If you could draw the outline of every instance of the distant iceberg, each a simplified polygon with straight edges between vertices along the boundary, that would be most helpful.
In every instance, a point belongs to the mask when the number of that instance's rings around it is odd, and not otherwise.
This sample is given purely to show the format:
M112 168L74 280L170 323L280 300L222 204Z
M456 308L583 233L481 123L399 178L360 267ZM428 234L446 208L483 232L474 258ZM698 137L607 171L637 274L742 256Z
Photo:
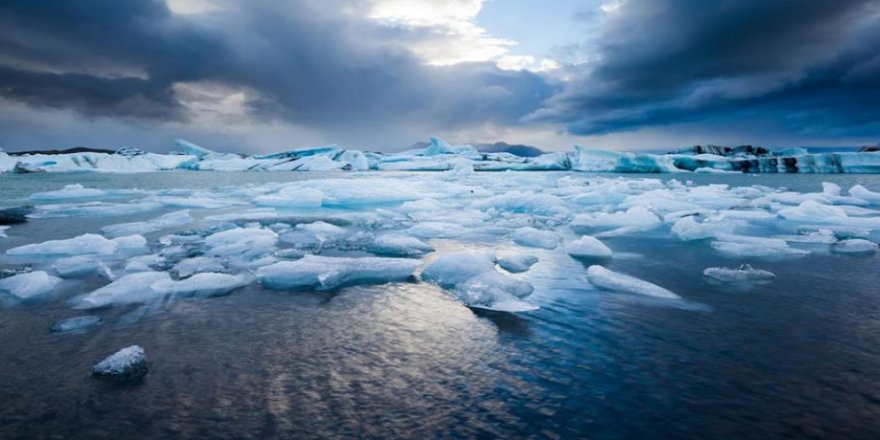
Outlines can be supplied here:
M814 153L802 148L790 148L772 152L760 147L697 147L668 154L637 153L592 149L576 144L571 152L554 152L522 156L505 151L493 152L481 151L473 145L455 145L434 136L424 147L397 153L376 153L344 148L336 144L282 151L274 153L250 156L217 152L182 139L175 140L176 154L145 153L131 148L123 148L115 152L95 151L81 151L58 154L37 153L31 154L11 154L0 151L0 173L31 173L84 171L129 173L174 170L223 171L363 171L372 170L395 171L541 171L564 170L589 172L640 173L668 173L685 172L708 173L880 173L880 151Z

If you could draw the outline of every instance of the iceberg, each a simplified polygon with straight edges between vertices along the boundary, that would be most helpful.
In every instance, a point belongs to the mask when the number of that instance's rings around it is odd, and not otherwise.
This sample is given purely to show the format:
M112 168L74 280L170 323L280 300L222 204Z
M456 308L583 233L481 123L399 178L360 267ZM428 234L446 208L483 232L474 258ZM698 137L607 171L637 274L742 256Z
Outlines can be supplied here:
M20 274L5 278L0 279L0 291L5 291L16 297L20 300L29 300L46 294L54 290L61 281L61 279L50 275L44 271L34 271Z
M495 256L487 252L462 251L443 254L425 268L421 275L422 280L435 284L450 291L461 301L469 307L508 312L521 312L535 310L539 307L522 300L534 291L531 284L516 279L497 271L495 267Z
M570 224L572 228L579 229L584 228L588 229L601 228L615 228L628 227L635 228L639 230L649 230L659 226L663 223L658 216L649 210L641 206L634 206L624 212L604 213L599 213L595 215L585 214L580 214L575 217Z
M143 348L137 345L133 345L122 349L112 354L93 366L92 372L95 376L133 379L142 376L147 373L148 369L145 353Z
M293 261L283 261L259 268L256 273L257 278L262 285L268 288L278 290L292 290L305 289L330 290L349 285L364 284L379 284L407 280L412 278L420 260L401 258L366 257L357 258L307 255L301 259Z
M587 271L587 278L590 283L597 287L612 291L656 297L671 299L681 299L678 295L666 289L646 281L627 275L615 272L598 265L591 265Z
M761 282L774 280L777 277L771 272L764 270L755 269L747 263L738 268L712 267L705 269L703 273L705 276L721 282L733 283L754 282Z

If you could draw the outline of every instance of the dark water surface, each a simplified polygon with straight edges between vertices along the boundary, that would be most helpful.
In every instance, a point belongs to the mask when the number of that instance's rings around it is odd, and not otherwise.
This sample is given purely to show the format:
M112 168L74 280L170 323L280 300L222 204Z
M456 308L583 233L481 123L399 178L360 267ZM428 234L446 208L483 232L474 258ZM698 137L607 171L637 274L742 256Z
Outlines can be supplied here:
M535 250L542 261L532 269L537 311L515 314L470 310L447 296L441 289L421 282L345 288L334 292L273 292L253 285L224 297L116 307L97 311L105 323L83 334L53 334L47 328L55 320L79 314L64 299L0 309L0 438L658 438L880 438L880 258L817 253L799 259L761 263L778 277L774 283L738 289L710 283L701 275L705 266L736 265L702 244L663 239L623 237L608 240L616 253L610 269L635 275L678 292L687 302L676 305L589 288L582 265L566 256ZM104 188L198 188L316 177L308 173L190 173L0 176L0 199L9 204L34 192L57 189L69 182ZM109 353L135 343L145 347L151 368L141 383L116 385L91 378L90 367ZM878 176L724 176L687 176L696 183L783 186L802 191L817 191L822 180L880 189ZM25 240L25 235L68 237L131 218L100 219L44 219L10 230L10 239L0 239L0 251ZM440 240L437 247L458 248L463 244ZM101 285L97 278L78 287L84 290Z

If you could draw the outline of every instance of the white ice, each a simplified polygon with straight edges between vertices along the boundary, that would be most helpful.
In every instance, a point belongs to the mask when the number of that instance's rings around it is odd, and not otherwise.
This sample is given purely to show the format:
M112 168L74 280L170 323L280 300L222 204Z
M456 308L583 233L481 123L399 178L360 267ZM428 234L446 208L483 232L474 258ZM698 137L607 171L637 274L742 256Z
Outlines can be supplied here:
M170 228L184 226L194 221L187 209L166 214L148 221L127 223L106 226L101 229L102 233L110 237L117 237L135 234L146 234Z

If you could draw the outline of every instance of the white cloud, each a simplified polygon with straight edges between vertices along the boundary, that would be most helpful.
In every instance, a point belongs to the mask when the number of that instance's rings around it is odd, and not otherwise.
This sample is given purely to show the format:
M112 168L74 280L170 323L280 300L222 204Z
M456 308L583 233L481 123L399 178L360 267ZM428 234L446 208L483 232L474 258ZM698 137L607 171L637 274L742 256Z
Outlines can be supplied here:
M420 31L420 37L408 43L408 48L427 64L440 66L471 62L496 62L500 68L510 70L522 70L545 71L555 69L558 65L554 60L544 59L538 61L535 57L527 55L509 55L510 48L518 45L516 41L495 36L477 23L477 18L483 6L484 0L374 0L368 17L389 26L404 27Z

